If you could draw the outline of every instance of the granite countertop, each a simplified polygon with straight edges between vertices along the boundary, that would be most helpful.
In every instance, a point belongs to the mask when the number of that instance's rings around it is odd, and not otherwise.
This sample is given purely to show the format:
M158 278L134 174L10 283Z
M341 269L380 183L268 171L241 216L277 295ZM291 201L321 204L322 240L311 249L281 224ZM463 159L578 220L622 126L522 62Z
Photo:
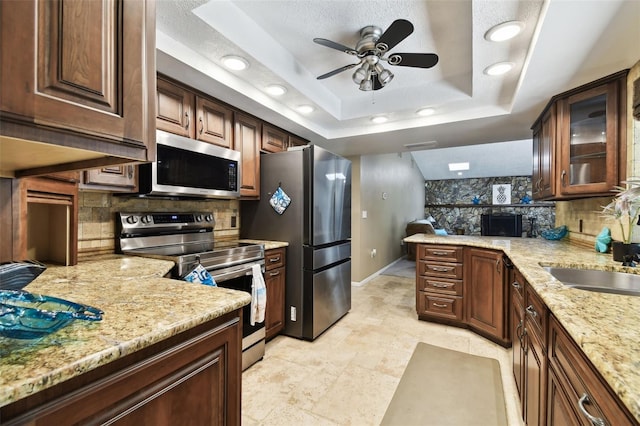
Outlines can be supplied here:
M463 245L503 250L527 280L579 346L633 415L640 422L640 297L585 291L566 287L540 266L560 266L625 272L640 274L640 268L622 267L620 262L613 262L611 254L596 253L594 249L583 248L564 241L550 241L539 239L467 236L438 236L423 234L417 234L404 239L405 242Z
M260 240L246 239L241 239L240 242L248 243L263 244L265 250L269 250L281 248L289 246L289 242L275 241Z
M94 322L78 320L50 335L35 341L0 338L0 407L76 376L237 309L250 302L250 295L244 292L162 278L174 266L173 262L139 257L113 255L102 259L86 262L71 267L51 266L23 290L58 297L100 308L104 313L102 321Z

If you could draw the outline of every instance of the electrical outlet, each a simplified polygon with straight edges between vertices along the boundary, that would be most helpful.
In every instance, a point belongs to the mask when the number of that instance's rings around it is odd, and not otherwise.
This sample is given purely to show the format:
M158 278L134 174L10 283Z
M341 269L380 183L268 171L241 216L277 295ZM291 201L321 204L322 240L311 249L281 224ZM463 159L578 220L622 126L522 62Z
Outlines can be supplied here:
M375 248L371 250L370 254L371 258L373 258L377 255L377 251Z
M290 317L291 321L296 321L296 307L292 306L291 307Z
M237 217L235 216L231 216L231 221L230 225L232 229L233 228L237 227Z

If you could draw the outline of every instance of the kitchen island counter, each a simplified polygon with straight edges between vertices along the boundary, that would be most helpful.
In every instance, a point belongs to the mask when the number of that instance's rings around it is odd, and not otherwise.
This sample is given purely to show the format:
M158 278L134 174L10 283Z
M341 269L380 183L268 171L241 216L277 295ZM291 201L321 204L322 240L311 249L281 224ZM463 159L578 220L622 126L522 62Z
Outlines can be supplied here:
M85 262L71 267L50 267L24 289L30 292L58 297L93 306L105 311L100 322L76 320L66 327L39 340L19 340L0 337L0 407L4 406L124 357L135 352L241 308L250 302L250 295L244 292L163 278L175 264L169 261L114 255L98 260Z
M620 262L613 261L611 254L598 253L593 249L589 249L571 244L566 241L550 241L539 239L468 236L437 236L425 234L417 234L403 239L407 243L418 243L460 245L502 250L519 270L600 373L636 419L640 421L640 335L640 297L594 292L569 288L564 286L541 266L556 266L626 272L640 274L640 268L622 267Z

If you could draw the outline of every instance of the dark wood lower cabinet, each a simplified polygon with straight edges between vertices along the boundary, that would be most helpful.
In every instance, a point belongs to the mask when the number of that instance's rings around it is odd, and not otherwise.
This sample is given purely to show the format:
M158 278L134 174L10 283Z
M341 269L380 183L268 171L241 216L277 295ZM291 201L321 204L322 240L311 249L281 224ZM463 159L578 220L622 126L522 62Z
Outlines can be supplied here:
M204 326L198 326L197 332L189 331L170 339L170 343L163 342L93 371L35 395L0 409L0 417L5 425L29 424L33 425L92 424L141 425L239 425L241 420L240 409L241 387L241 318L238 310Z

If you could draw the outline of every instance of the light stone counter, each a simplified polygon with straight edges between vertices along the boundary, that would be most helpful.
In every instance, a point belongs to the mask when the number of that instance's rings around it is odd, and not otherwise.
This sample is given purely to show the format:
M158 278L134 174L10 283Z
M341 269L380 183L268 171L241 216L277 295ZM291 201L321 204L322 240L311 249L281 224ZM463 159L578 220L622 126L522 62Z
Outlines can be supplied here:
M102 322L93 322L78 320L48 336L34 341L0 338L0 407L93 369L242 307L250 302L250 294L243 292L162 278L173 266L173 262L139 257L111 256L104 260L88 261L72 267L50 267L24 289L33 293L55 296L96 307L104 311Z
M603 254L562 241L548 241L541 239L461 236L436 236L424 234L417 234L404 239L405 242L461 245L503 250L527 280L605 379L634 416L640 422L640 297L592 292L566 287L547 272L541 266L559 266L616 271L640 274L640 268L622 267L620 262L613 262L611 254Z
M269 250L274 249L281 248L289 246L289 242L273 241L260 240L246 239L241 239L240 242L251 243L259 244L263 244L265 250Z

